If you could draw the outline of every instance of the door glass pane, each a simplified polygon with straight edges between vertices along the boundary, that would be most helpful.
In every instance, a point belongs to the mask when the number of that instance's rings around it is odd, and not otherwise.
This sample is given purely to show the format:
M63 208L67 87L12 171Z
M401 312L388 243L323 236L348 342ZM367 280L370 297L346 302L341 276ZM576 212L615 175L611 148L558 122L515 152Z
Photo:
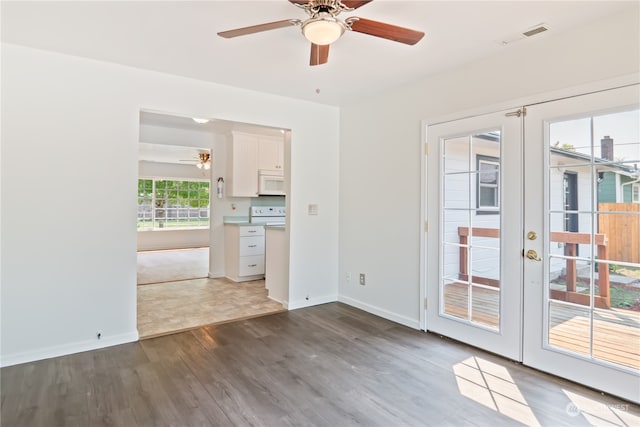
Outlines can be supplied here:
M472 306L472 321L497 329L499 328L499 315L500 311L499 302L500 301L499 288L493 288L482 286L473 285L471 288L472 298L471 296Z
M633 185L640 181L638 166L640 155L640 111L634 110L553 123L550 124L548 163L548 219L549 229L547 258L548 268L546 284L547 330L548 345L596 360L600 360L640 370L640 203L633 201Z
M500 330L500 279L501 275L500 250L500 204L501 196L500 131L491 132L441 140L443 205L442 212L442 255L440 293L440 312L476 325Z
M443 178L443 201L445 209L463 209L468 212L470 201L470 192L471 174L467 172L465 173L456 173L446 174Z

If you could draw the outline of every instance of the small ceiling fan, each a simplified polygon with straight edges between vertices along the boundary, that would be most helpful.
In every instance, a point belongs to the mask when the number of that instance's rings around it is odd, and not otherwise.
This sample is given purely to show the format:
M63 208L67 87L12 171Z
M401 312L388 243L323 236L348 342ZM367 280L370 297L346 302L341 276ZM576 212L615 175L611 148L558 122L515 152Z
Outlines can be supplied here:
M188 160L179 160L182 162L194 162L196 166L200 169L204 169L206 170L210 169L211 165L210 153L205 152L201 152L198 156L198 159Z
M339 39L345 31L354 31L410 45L414 45L423 38L424 32L409 29L385 23L357 17L349 17L343 20L339 19L338 15L343 12L350 12L374 0L287 0L304 10L309 16L306 20L288 19L225 31L219 32L218 35L225 38L231 38L281 28L293 26L301 26L302 33L311 43L311 49L310 66L323 64L328 61L329 45Z

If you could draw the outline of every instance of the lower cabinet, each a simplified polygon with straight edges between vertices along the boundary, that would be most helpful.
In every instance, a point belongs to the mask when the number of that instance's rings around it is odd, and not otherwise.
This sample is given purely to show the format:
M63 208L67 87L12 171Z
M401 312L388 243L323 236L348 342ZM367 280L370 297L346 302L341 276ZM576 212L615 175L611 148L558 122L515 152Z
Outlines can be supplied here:
M225 240L225 276L230 279L237 282L255 280L264 278L265 268L265 233L264 226L260 225L225 224L224 230Z

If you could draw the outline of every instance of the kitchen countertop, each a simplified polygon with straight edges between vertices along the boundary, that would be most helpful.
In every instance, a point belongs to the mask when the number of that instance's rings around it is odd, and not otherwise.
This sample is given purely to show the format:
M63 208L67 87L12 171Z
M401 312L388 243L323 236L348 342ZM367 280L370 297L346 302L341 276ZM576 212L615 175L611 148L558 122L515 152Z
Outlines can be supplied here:
M275 224L263 223L253 223L249 221L249 217L239 216L224 216L223 221L224 225L249 226L263 226L266 228L280 229L284 229L286 225L279 223Z
M224 216L223 219L223 223L226 224L250 224L248 216Z

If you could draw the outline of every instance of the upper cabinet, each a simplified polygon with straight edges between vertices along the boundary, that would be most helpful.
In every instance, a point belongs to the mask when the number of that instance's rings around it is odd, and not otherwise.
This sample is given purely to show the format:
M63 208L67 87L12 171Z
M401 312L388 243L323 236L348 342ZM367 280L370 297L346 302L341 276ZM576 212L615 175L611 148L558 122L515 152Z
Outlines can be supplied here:
M258 170L270 170L283 171L284 155L284 139L276 137L266 137L263 136L259 137L258 150Z
M258 137L254 135L236 132L232 132L232 138L228 168L227 187L228 195L232 197L258 197L258 182L257 178L258 162Z
M258 197L258 170L284 171L283 161L284 157L284 138L259 135L233 131L229 153L227 177L227 192L230 197Z

